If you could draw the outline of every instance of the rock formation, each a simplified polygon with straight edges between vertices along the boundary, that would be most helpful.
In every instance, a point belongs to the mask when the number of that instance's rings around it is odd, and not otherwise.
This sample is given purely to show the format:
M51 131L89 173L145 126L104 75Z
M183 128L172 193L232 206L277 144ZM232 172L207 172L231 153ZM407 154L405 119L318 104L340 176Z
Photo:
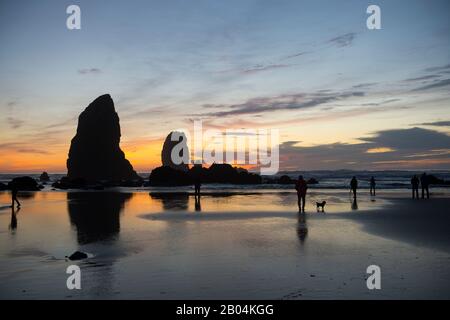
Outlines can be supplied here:
M17 177L12 179L8 184L8 189L12 189L14 188L21 191L39 191L42 187L38 185L37 181L31 177L27 176L22 176L24 177Z
M44 171L40 176L40 178L39 178L41 182L47 182L51 179L50 178L47 172Z
M72 140L67 161L68 175L68 179L84 179L88 181L114 181L133 180L140 179L137 175L132 166L125 156L119 145L121 135L119 118L115 110L113 101L109 94L98 97L80 114L78 121L77 133Z
M164 142L161 154L162 166L167 166L180 171L187 172L189 169L188 163L189 161L189 152L187 144L187 140L185 134L181 132L171 132L166 138ZM178 154L181 159L185 159L184 163L175 164L172 158L172 152L175 146L177 149L174 151L179 153ZM179 135L175 141L172 141L172 136L175 134Z

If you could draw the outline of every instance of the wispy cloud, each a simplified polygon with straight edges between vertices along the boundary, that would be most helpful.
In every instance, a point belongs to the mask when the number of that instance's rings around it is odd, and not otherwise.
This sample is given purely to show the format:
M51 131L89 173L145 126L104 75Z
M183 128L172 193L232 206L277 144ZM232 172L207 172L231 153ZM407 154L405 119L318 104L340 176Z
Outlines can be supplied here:
M421 77L409 78L402 81L406 82L412 82L428 80L435 79L440 77L440 75L434 74L433 75L429 75L419 76Z
M433 89L437 89L448 86L450 85L450 79L442 79L444 80L439 80L427 85L416 88L411 91L423 91Z
M20 128L24 123L24 121L13 117L9 117L8 116L7 121L11 128L16 129Z
M80 69L79 68L78 73L83 75L90 74L100 74L102 71L98 68L87 68L85 69Z
M269 71L269 70L285 68L289 67L292 65L284 64L273 64L265 65L259 64L252 67L242 70L241 71L242 74L251 74L264 71Z
M327 41L330 43L338 47L346 47L352 45L352 44L356 37L356 33L353 32L338 36Z
M202 115L207 116L222 117L227 116L238 115L257 114L265 112L270 112L286 110L294 110L310 108L332 102L354 97L360 97L365 95L365 93L360 91L353 91L349 92L324 94L325 93L305 94L300 93L296 94L288 94L271 97L263 97L251 99L241 104L227 105L204 105L205 108L212 109L210 108L225 110L225 111L210 112Z
M426 68L425 71L428 72L438 72L450 70L450 64L447 64L447 65L432 67Z
M450 126L450 121L437 121L435 122L430 122L420 123L416 125L432 126L443 127Z

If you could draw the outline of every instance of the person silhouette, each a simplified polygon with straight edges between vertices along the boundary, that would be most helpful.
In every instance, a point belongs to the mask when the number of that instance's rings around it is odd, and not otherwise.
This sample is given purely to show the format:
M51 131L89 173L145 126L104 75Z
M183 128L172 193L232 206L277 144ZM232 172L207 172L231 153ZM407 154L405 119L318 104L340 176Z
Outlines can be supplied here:
M425 191L427 195L427 199L429 199L429 180L428 175L424 172L421 176L420 180L422 191L422 199L426 198L425 197Z
M355 200L356 199L357 193L358 182L355 176L353 176L350 183L351 191L353 192L353 196Z
M376 186L376 181L374 177L372 176L370 180L370 195L373 196L371 195L375 196L376 194L375 190Z
M195 193L195 197L200 197L201 181L201 179L199 175L198 174L195 178L194 183Z
M412 199L419 199L419 190L418 192L419 186L419 179L416 174L411 178L412 192Z
M295 188L297 192L298 202L299 212L305 212L305 202L307 190L307 184L302 175L301 174L298 178L298 180L295 184Z
M14 207L15 202L17 202L17 206L19 209L21 205L19 201L18 200L17 196L18 192L18 188L17 187L13 185L11 191L12 199L12 203L11 207L15 208Z

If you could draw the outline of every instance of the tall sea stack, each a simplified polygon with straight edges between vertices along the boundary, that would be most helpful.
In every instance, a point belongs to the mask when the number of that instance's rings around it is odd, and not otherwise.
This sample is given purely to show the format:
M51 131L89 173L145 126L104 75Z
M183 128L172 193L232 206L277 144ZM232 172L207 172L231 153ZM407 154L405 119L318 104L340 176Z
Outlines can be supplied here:
M68 178L73 179L84 179L88 181L97 181L104 180L111 181L134 180L139 178L132 166L125 156L119 145L121 134L118 114L116 113L113 101L109 94L105 94L94 100L80 115L78 121L77 133L72 139L67 162Z
M180 132L171 132L166 138L164 142L161 154L162 165L170 167L176 170L187 172L189 168L188 164L186 163L175 164L172 159L171 155L175 145L179 151L179 157L181 158L186 157L186 159L189 159L189 152L187 144L187 139L184 133ZM179 138L172 142L172 135L177 134ZM184 155L184 151L186 151L187 155Z

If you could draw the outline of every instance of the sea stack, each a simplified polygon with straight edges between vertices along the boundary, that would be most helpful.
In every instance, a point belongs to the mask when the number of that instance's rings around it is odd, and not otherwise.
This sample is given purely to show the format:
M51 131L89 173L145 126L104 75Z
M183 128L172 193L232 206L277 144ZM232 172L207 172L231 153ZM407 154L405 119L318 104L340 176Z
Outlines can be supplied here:
M184 133L180 132L171 132L166 138L164 142L161 154L162 165L170 167L173 169L185 172L189 171L188 161L189 161L189 152L187 144L187 139ZM174 151L178 153L180 158L184 158L188 160L184 163L175 164L172 159L171 155L174 147L178 148ZM174 140L173 142L172 136L175 135ZM186 152L186 154L183 153Z
M118 114L116 113L113 101L109 94L105 94L94 100L80 115L78 119L78 125L76 134L72 140L67 161L68 179L84 179L87 181L119 181L140 179L127 159L119 146L120 142L121 133Z

